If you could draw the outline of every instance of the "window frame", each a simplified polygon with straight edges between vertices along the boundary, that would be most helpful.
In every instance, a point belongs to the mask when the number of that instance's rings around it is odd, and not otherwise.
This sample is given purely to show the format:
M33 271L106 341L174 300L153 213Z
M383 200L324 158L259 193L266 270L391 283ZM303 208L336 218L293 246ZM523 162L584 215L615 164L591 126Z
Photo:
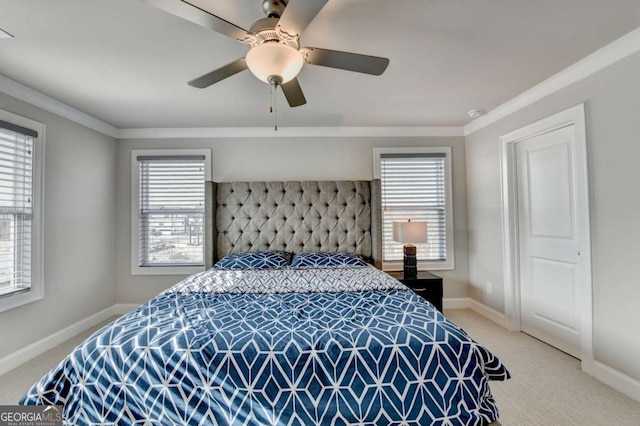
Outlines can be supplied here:
M0 298L0 312L5 311L37 301L44 298L44 229L43 225L44 197L44 171L45 137L46 126L42 123L0 109L0 120L36 131L38 134L33 143L32 184L33 191L32 202L31 257L31 281L29 290L19 292L11 294L7 294Z
M140 266L139 251L139 245L140 241L139 234L140 227L139 218L139 186L138 157L157 156L177 157L178 156L203 156L205 168L205 181L211 181L211 149L133 149L131 152L131 275L187 275L199 272L204 271L205 265L199 266L190 265L180 266L166 266L160 265ZM203 260L206 265L206 259Z
M377 147L373 149L374 179L381 179L382 154L444 154L445 176L445 216L446 248L446 261L418 261L418 270L422 271L431 270L455 270L453 210L452 181L451 152L451 147ZM382 269L390 271L399 271L403 270L403 265L402 261L386 262L382 260ZM383 220L385 212L381 211L381 219ZM380 194L383 198L385 194Z

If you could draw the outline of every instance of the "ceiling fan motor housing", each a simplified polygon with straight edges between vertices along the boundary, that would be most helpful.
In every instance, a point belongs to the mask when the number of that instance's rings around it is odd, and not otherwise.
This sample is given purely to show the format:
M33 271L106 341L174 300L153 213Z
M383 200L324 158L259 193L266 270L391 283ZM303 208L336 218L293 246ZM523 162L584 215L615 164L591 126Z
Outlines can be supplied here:
M280 18L288 2L287 0L263 0L262 7L264 12L268 18Z
M279 18L263 18L251 24L250 32L255 35L256 40L252 45L252 47L267 42L273 41L285 44L299 50L299 43L298 38L285 37L277 30L276 26L279 22Z

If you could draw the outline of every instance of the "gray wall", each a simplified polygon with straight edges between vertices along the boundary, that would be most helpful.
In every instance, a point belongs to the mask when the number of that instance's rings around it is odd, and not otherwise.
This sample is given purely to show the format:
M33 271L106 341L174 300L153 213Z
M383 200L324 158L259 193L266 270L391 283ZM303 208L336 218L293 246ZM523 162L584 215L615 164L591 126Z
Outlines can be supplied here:
M0 358L79 321L115 303L115 236L116 140L99 133L0 93L0 109L46 124L45 158L44 219L44 299L0 313Z
M130 275L131 241L131 150L143 148L212 148L212 177L214 181L297 180L352 180L373 178L373 147L394 146L452 146L452 180L453 178L455 257L456 270L450 271L439 271L445 280L445 297L466 297L468 273L467 254L465 153L463 137L424 137L422 138L251 138L164 140L123 140L118 143L117 248L117 302L122 303L142 303L180 280L182 276L134 276Z
M586 104L587 145L592 247L595 359L635 379L640 381L640 363L636 360L640 350L640 310L638 306L640 295L640 181L640 79L640 54L635 54L516 113L468 136L466 141L469 239L469 292L471 297L504 313L504 311L499 137L508 132L582 102ZM484 292L485 281L494 282L494 291L491 296Z

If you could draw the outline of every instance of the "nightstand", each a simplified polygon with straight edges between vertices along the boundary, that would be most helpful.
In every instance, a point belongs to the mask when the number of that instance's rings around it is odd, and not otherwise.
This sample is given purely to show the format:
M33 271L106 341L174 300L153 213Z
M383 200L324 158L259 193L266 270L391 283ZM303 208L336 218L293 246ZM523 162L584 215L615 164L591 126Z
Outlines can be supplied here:
M403 272L401 271L389 271L388 274L397 279L410 288L416 293L433 304L440 312L443 312L443 279L440 277L432 273L424 271L419 271L416 279L404 279Z

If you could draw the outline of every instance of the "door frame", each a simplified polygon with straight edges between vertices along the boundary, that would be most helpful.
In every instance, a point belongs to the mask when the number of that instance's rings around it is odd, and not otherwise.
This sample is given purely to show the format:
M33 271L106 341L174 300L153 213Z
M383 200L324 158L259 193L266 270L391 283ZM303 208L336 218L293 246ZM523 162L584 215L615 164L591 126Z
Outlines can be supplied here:
M517 143L548 132L573 125L575 142L574 151L574 186L576 199L577 229L577 237L580 250L580 256L584 263L581 265L578 292L578 309L580 317L579 323L581 339L580 346L582 371L593 376L594 351L593 346L593 312L590 233L589 202L586 145L585 108L583 103L525 126L500 137L503 241L504 291L505 316L507 328L512 331L521 331L520 289L519 268L518 207L517 187L516 148Z

